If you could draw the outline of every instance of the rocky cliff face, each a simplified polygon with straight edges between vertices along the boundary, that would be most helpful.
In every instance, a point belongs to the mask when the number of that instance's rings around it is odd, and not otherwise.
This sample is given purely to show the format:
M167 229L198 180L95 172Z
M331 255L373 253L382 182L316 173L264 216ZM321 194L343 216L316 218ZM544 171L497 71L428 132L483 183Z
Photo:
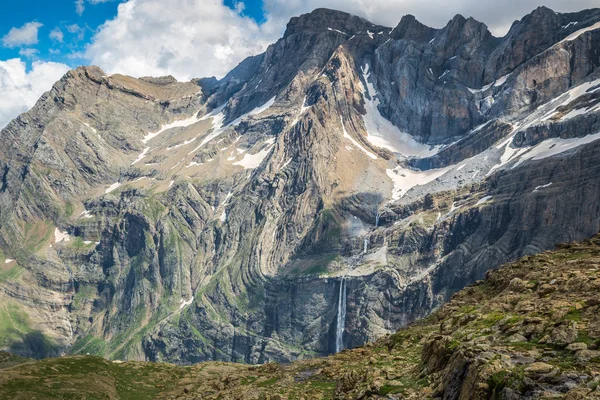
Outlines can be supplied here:
M597 293L600 288L600 235L589 240L561 245L558 249L527 257L489 272L485 278L454 295L448 303L428 317L372 343L327 357L282 364L270 363L261 366L216 362L204 362L185 368L163 363L108 361L102 358L83 355L35 361L0 352L0 396L7 399L24 398L51 399L68 396L92 397L101 392L106 399L136 397L163 399L293 399L297 398L350 400L367 399L401 400L406 399L600 399L600 304Z
M482 23L458 16L441 29L428 28L408 15L393 30L341 12L321 9L291 20L284 35L263 54L246 60L223 79L205 78L182 84L170 77L134 79L88 67L71 71L29 111L3 129L0 142L0 298L0 345L22 355L39 356L68 353L92 353L119 359L163 360L186 364L204 360L244 361L250 364L303 358L363 344L425 316L459 290L504 262L553 247L556 243L588 237L600 231L598 164L600 93L600 9L562 15L541 7L514 24L505 38L494 38Z

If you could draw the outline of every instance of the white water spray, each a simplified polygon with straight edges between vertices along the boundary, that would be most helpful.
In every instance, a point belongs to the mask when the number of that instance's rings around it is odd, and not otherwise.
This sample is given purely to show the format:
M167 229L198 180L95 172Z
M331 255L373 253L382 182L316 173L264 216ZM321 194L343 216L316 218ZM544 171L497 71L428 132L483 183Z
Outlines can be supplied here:
M376 214L375 227L378 227L379 225L380 217L380 213L378 213Z
M336 325L335 350L336 353L341 351L343 348L343 336L345 328L346 310L346 278L343 276L340 281L338 299L338 305Z
M366 254L368 250L369 239L366 237L364 238L363 253L361 254Z

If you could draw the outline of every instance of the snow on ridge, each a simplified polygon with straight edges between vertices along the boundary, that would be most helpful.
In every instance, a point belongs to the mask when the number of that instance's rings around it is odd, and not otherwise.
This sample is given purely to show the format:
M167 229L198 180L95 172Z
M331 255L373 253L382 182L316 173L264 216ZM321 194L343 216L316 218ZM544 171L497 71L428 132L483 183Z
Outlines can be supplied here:
M510 77L511 73L509 73L496 80L493 85L494 87L498 87L503 85L507 80Z
M174 122L163 125L161 127L158 131L154 132L149 132L141 141L145 144L149 141L155 137L168 130L179 127L186 127L194 124L198 122L203 119L197 117L198 111L193 116L186 119L178 120L174 121Z
M549 183L544 185L536 186L536 188L531 192L533 193L537 192L544 188L546 188L552 185L553 183L551 182Z
M575 32L568 36L564 39L557 43L563 43L568 41L572 41L576 39L583 34L587 32L595 30L600 29L600 22L598 22L588 27L584 28L583 28Z
M272 106L275 103L276 95L264 104L237 118L233 121L226 125L222 125L226 115L222 111L225 105L219 107L219 113L211 115L212 119L212 127L213 131L205 138L202 141L197 147L187 155L190 155L196 152L207 143L219 136L228 128L237 126L242 120L248 117L260 114Z
M119 182L113 183L110 187L105 190L105 194L107 194L115 190L121 186L122 184Z
M328 27L327 29L330 31L336 32L341 34L348 35L347 33L339 30Z
M292 122L291 125L292 126L296 125L299 122L300 118L310 107L306 106L305 107L306 99L308 97L304 96L301 107L298 113Z
M144 149L138 156L131 164L131 166L132 166L139 162L146 157L147 153L150 151L150 147L145 147Z
M489 201L494 197L492 196L486 196L482 198L475 204L477 206L485 203Z
M572 25L576 25L578 24L577 20L576 22L570 22L566 25L562 26L562 29L566 29L570 27Z
M446 75L452 71L449 70L445 70L444 73L437 79L441 79Z
M368 63L361 69L366 86L366 92L363 87L363 94L367 93L370 99L364 96L366 113L363 117L367 133L367 140L373 145L378 147L387 149L393 152L408 156L425 157L434 155L439 151L440 147L433 147L429 145L420 143L411 135L402 131L387 119L381 115L378 108L379 102L374 85L369 81L370 73L370 67Z
M351 141L354 146L359 149L363 152L369 157L375 160L377 159L377 156L366 149L357 141L349 135L346 129L344 124L343 117L340 116L342 128L343 128L343 137Z
M593 142L600 139L600 133L597 133L578 138L563 139L561 138L551 138L543 141L537 145L532 147L526 148L527 152L520 156L519 161L510 168L513 169L524 163L525 161L532 160L536 161L557 155L576 148Z

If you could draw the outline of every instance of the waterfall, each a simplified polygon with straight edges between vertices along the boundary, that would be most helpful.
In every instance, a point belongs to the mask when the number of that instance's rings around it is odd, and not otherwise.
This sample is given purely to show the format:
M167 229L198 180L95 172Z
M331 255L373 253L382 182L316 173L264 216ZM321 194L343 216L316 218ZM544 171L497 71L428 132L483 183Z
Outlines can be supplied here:
M341 351L343 348L343 337L345 324L346 312L346 280L343 276L340 281L338 300L338 305L336 325L335 350L336 353Z
M379 225L380 217L380 213L377 213L376 216L375 223L375 227L378 227Z
M364 239L363 254L366 254L368 250L368 247L369 241L368 237L365 237Z

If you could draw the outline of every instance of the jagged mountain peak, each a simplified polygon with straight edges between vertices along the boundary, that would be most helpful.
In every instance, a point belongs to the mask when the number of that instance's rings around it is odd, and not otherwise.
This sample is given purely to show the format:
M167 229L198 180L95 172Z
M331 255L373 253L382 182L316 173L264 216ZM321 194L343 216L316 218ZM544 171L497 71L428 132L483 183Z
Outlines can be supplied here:
M365 19L352 14L336 10L325 8L318 8L309 13L303 14L297 17L292 17L288 23L284 37L297 32L307 32L329 30L345 32L351 35L370 29L376 29L381 27Z
M409 14L402 17L399 23L392 32L392 36L395 40L404 39L420 41L430 40L431 35L435 32L434 28L429 27L417 20L415 16Z

